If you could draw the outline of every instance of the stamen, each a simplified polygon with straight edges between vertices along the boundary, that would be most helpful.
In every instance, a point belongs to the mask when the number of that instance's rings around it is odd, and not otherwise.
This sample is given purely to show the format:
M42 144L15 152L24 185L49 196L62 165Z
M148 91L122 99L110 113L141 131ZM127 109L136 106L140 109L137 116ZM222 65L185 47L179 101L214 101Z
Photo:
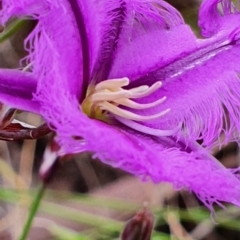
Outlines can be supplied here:
M106 101L104 102L99 104L99 105L102 110L106 110L118 116L137 121L145 121L155 119L160 117L166 114L171 110L169 109L167 109L159 113L154 115L144 116L136 114L126 110L120 108Z
M127 86L130 82L128 78L122 78L120 79L115 79L103 81L95 86L90 88L87 96L82 104L82 110L89 116L94 118L103 119L103 115L106 115L106 113L110 113L121 118L136 121L146 121L155 119L163 116L168 113L171 109L167 109L156 114L147 116L136 114L128 110L120 108L119 106L125 106L134 109L142 110L154 107L162 103L166 100L166 97L163 97L151 103L138 103L130 99L135 99L144 97L148 96L157 90L162 86L162 82L156 82L151 86L143 85L135 88L129 89L124 89L123 87Z
M133 89L129 90L134 93L134 95L130 97L133 98L138 98L147 96L151 94L161 87L162 86L162 82L159 81L159 82L154 83L151 87L145 86L141 86L143 87L147 87L145 91L141 92L141 91L135 93L133 90L135 89Z
M113 92L106 90L106 91L93 94L92 98L91 98L93 102L98 101L111 101L116 100L122 98L126 98L128 97L128 93L127 91L121 90L117 92Z
M126 106L130 108L142 110L140 109L146 109L157 106L158 105L162 103L166 100L166 97L164 97L156 101L151 103L143 104L137 103L129 99L125 99L123 98L115 100L115 102L119 104L120 105Z
M129 79L125 77L126 78L116 79L106 80L99 83L95 86L95 89L96 91L108 89L114 89L129 85Z

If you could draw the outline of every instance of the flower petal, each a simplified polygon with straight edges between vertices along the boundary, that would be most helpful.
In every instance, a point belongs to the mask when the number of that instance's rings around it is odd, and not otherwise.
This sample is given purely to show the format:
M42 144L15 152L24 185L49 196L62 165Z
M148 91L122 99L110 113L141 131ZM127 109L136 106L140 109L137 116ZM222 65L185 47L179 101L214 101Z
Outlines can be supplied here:
M68 79L72 79L66 83L66 88L72 93L78 95L81 100L85 97L86 89L90 79L90 70L93 81L107 77L111 66L111 58L119 31L118 24L123 17L123 0L106 0L102 1L96 0L77 0L45 1L29 0L18 1L12 0L3 1L3 10L1 14L1 18L3 23L7 21L11 16L24 17L29 16L38 20L38 25L30 35L26 41L28 47L29 53L28 61L33 63L34 71L40 81L50 81L54 77ZM82 93L79 92L82 88Z
M240 188L239 179L234 176L230 171L226 169L216 160L199 147L189 145L188 147L182 142L169 138L156 138L152 139L133 131L112 126L99 121L90 119L85 115L79 111L78 102L74 97L67 94L63 90L55 94L48 95L48 102L46 102L43 114L48 122L52 125L57 133L57 139L64 154L85 151L89 151L95 153L94 157L100 158L103 162L122 169L138 176L144 179L151 179L157 183L164 181L172 183L176 189L185 188L196 193L201 200L210 208L214 202L223 201L230 202L240 206Z
M72 80L65 82L65 88L74 95L80 96L80 91L82 83L82 63L83 65L82 56L81 41L77 24L77 21L69 3L67 0L52 1L46 0L41 1L35 0L23 0L19 1L13 0L3 0L2 5L3 9L1 13L1 21L5 22L10 18L14 16L25 18L30 18L37 19L38 23L34 30L28 37L25 42L25 47L29 54L27 61L32 64L32 70L39 82L51 82L53 78L61 79L62 78Z
M122 31L118 40L118 46L114 58L114 62L109 77L110 78L128 77L132 81L146 74L154 69L159 68L175 60L176 57L181 57L182 53L189 52L196 47L196 38L190 27L185 24L180 14L172 7L164 1L158 0L151 1L137 0L128 0L128 7Z
M239 134L235 133L240 131L240 115L239 100L240 83L239 79L240 67L239 61L240 57L240 27L237 27L238 21L228 27L225 23L239 17L239 13L233 13L231 12L221 19L221 31L217 34L208 39L203 40L195 39L195 37L190 38L190 44L182 38L175 36L189 35L181 29L186 25L180 25L175 28L161 30L169 36L174 33L171 38L170 42L175 40L176 50L171 53L170 46L168 48L169 39L163 35L164 38L146 34L137 38L147 40L150 35L152 39L142 47L143 51L138 51L146 60L139 58L142 63L135 61L135 55L131 55L131 46L139 41L134 39L132 45L126 46L126 56L129 54L126 61L131 68L133 66L128 62L133 62L136 68L131 70L126 66L121 65L116 68L115 73L110 77L120 77L124 70L133 77L132 82L129 87L132 88L144 85L150 86L159 81L163 82L162 87L154 93L143 99L138 100L139 103L149 103L154 102L163 97L167 99L165 102L155 107L144 110L137 110L127 109L137 114L147 116L162 112L167 109L171 109L169 113L157 119L146 122L143 124L154 129L171 130L178 128L181 124L184 128L184 133L186 138L194 140L202 139L204 145L210 148L215 142L224 128L226 137L225 142L239 139ZM157 54L160 48L156 49L152 41L160 41L165 50L164 55L161 59L154 58ZM226 108L230 119L227 128L226 125ZM137 73L142 75L136 80ZM205 4L214 1L204 1ZM145 50L149 48L149 55ZM154 48L155 55L151 52ZM122 48L123 56L125 52ZM118 62L120 58L115 60ZM183 132L179 132L180 136ZM152 62L149 59L153 58Z
M78 5L83 15L84 26L86 27L88 42L89 51L90 57L91 79L95 82L99 82L99 79L104 80L108 75L111 66L111 62L118 35L120 31L121 23L123 21L125 5L125 1L121 0L87 0L89 1L82 0L78 0Z
M238 7L234 4L232 0L204 0L201 6L199 14L199 25L201 29L201 34L205 37L210 37L222 31L231 31L235 29L233 28L238 28L240 19L239 2L239 0L235 1L238 5Z
M153 102L165 96L166 101L155 107L144 110L130 110L138 114L145 115L152 115L170 108L170 112L160 118L143 123L149 127L166 130L175 129L181 124L184 125L186 137L196 140L202 138L205 145L211 147L213 143L217 138L224 127L226 123L226 109L230 120L226 132L227 136L226 141L232 140L230 136L237 130L240 131L240 110L239 105L240 99L239 95L240 87L239 72L240 74L240 66L239 61L240 47L239 43L234 41L232 35L230 34L229 38L215 38L202 42L193 54L187 55L181 59L167 66L152 72L135 81L131 87L146 84L150 86L157 81L163 81L162 87L144 99L139 100L140 103L148 103Z
M37 82L34 78L32 74L25 72L14 70L0 69L0 102L1 102L15 108L27 111L36 112L34 113L39 113L40 109L40 104L36 101L33 100L33 95L36 91L37 86Z

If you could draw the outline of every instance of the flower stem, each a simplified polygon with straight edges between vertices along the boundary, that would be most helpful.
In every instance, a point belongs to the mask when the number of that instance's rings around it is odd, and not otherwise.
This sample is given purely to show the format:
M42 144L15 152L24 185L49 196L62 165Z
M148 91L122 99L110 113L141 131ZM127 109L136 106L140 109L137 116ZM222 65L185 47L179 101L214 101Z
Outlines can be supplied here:
M46 187L47 186L43 183L40 187L37 193L35 198L32 203L29 213L28 218L23 229L21 236L19 239L20 240L26 240L27 237L31 228L33 221L34 218L36 214L42 198L44 194Z
M2 33L0 37L0 43L4 42L6 40L19 30L27 21L22 19L17 19L19 20L14 21L11 26Z

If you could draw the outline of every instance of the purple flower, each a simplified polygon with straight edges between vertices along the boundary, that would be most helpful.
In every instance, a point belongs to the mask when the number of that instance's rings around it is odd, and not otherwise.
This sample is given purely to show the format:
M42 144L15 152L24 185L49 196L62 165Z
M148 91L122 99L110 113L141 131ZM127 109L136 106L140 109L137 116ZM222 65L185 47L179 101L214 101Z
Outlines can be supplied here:
M186 25L180 14L172 7L162 0L41 0L3 0L2 20L4 24L11 16L38 19L38 25L25 41L25 46L29 53L26 60L30 65L30 72L2 69L0 73L1 87L0 100L16 108L40 113L58 134L56 139L61 147L59 154L73 153L87 151L92 152L93 156L110 165L121 168L146 180L150 179L157 183L165 181L173 184L176 189L185 188L193 192L211 209L214 202L222 201L240 205L240 182L233 172L225 168L209 154L209 149L216 143L220 144L220 133L225 132L225 142L239 139L240 101L239 93L240 89L239 75L240 71L240 11L228 0L204 0L199 15L199 25L204 39L197 39L190 27ZM204 148L196 144L197 140L202 141Z

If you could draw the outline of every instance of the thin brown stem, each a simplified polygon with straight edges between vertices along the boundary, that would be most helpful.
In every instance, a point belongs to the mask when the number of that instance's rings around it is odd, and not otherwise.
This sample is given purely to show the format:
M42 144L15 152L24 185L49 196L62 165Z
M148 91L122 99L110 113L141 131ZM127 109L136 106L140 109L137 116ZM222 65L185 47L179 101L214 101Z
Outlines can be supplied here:
M17 132L16 130L14 131L8 130L7 128L3 129L0 130L0 140L11 141L16 141L26 139L37 139L43 137L53 131L48 127L49 126L45 123L34 129L31 128L27 129L19 129Z

